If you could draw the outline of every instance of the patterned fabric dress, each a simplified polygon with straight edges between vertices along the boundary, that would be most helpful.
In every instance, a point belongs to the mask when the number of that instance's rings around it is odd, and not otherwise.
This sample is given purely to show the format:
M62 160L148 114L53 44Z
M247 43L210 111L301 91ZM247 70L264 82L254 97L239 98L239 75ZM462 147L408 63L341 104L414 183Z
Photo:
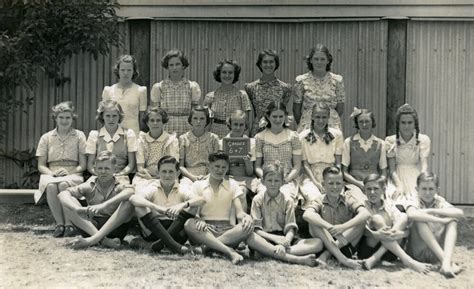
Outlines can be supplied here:
M188 119L192 106L199 103L201 96L201 91L199 86L196 82L188 80L184 78L182 80L176 83L169 79L167 79L153 85L151 92L151 102L153 103L157 102L159 107L165 110L168 114L169 118L168 122L165 126L164 129L170 133L174 132L179 136L183 134L191 129Z
M339 116L335 109L338 103L344 103L345 99L345 90L342 76L329 72L321 79L314 77L311 72L296 77L296 83L294 89L295 94L294 102L302 105L301 119L298 128L298 132L300 132L311 127L311 120L312 108L316 102L324 102L328 104L331 109L330 113L330 117L328 121L329 127L336 128L342 131L341 121Z
M179 144L180 146L179 151L180 157L180 161L183 161L182 165L191 173L195 175L208 175L208 170L207 166L208 164L208 158L209 154L217 152L219 149L219 139L217 135L213 133L205 132L201 137L197 137L190 131L179 137Z

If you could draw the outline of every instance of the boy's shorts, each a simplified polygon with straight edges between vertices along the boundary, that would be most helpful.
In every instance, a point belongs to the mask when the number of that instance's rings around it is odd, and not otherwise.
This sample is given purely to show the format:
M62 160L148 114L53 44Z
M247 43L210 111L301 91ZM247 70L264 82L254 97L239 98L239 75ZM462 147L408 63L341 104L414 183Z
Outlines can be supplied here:
M359 242L357 246L357 253L358 259L362 259L360 260L366 259L370 257L383 245L379 241L375 247L371 247L368 245L366 239L368 238L364 235ZM397 260L397 256L392 253L392 252L388 251L382 256L382 260L384 260L390 262Z
M206 221L207 227L208 230L217 238L224 234L224 233L233 228L235 227L228 222L230 221Z
M106 238L119 238L121 241L126 236L129 228L132 224L133 220L122 224L106 236L108 237ZM110 217L94 216L91 221L94 226L99 230L103 227ZM77 228L78 232L84 237L89 237L90 235L86 232L79 228Z

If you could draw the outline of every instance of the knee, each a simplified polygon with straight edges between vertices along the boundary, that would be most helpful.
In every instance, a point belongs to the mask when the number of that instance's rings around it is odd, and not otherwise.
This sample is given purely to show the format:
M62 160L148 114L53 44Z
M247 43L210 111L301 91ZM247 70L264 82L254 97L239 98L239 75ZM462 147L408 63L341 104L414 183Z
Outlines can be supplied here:
M58 185L56 184L48 184L46 188L46 193L49 195L57 195L58 193Z
M387 226L386 225L384 218L380 215L376 214L377 215L372 216L369 223L369 227L373 230L379 230Z
M138 218L140 218L144 216L150 212L151 212L151 210L145 207L135 207L135 212Z
M68 183L64 182L62 182L57 185L57 186L59 190L59 192L66 190L69 186Z
M184 225L185 230L187 233L191 232L195 232L196 230L196 220L193 218L191 218L187 220Z

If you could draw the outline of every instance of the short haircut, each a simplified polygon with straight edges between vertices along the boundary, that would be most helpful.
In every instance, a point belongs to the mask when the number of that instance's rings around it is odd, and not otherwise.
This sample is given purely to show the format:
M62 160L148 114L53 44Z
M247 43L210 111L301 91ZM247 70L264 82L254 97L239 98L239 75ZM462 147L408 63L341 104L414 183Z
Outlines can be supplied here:
M169 61L171 58L175 57L179 58L182 64L184 69L188 67L189 66L189 62L183 51L182 51L178 49L173 49L169 51L165 54L165 55L161 60L161 66L166 69L168 69Z
M192 118L195 112L204 112L206 117L206 126L210 124L211 123L211 119L209 111L209 108L201 105L193 106L188 117L188 123L191 124Z
M259 53L256 64L256 65L262 73L263 71L261 66L264 57L267 56L273 57L275 61L275 72L279 67L280 63L279 56L275 50L267 49L265 49Z
M149 106L146 111L145 111L143 116L143 120L145 124L149 121L150 114L152 113L156 113L160 115L161 115L163 125L164 123L165 125L168 121L169 120L167 112L161 108L157 107L153 107Z
M56 105L51 108L51 116L54 121L60 113L66 112L70 112L72 116L73 120L77 118L77 114L75 113L75 109L72 102L70 101L64 101L66 102L62 102Z
M103 114L106 109L112 110L116 110L119 114L119 123L121 123L124 117L124 113L122 108L120 104L117 101L113 100L102 100L104 101L100 101L98 107L97 111L96 120L103 125L104 125L104 121Z
M383 176L378 174L369 174L363 181L364 185L365 185L370 182L376 182L380 185L382 189L385 189L387 184L387 180L386 177Z
M342 172L340 168L334 165L327 167L323 170L322 176L323 174L323 179L327 179L325 178L329 175L341 175L342 177Z
M418 186L423 182L434 182L437 188L439 185L439 180L436 174L435 174L431 172L421 172L417 178L417 186Z
M278 163L271 163L269 164L265 164L263 167L263 174L262 179L265 180L268 175L273 174L278 174L282 179L283 181L284 177L284 170L282 166Z
M135 80L139 75L138 67L137 62L135 57L131 55L121 55L114 65L113 71L114 75L118 78L120 78L119 76L120 64L123 63L132 63L133 67L133 71L132 80Z
M158 171L159 171L161 166L165 164L173 164L175 167L177 172L180 168L179 162L176 160L177 159L171 156L167 155L160 158L157 164Z
M209 159L209 163L212 163L219 160L223 160L227 162L229 165L229 155L224 152L225 151L220 150L214 153L209 154L208 161Z
M213 76L216 81L220 83L221 81L221 73L222 69L225 64L229 64L233 66L234 68L234 76L233 83L236 83L239 79L241 68L236 61L229 59L223 59L225 60L219 62L216 67L216 68L213 72Z
M322 44L317 44L316 46L311 49L309 55L306 56L305 59L307 66L307 68L311 71L315 70L314 69L313 65L311 62L312 58L316 52L321 52L325 54L328 60L328 64L326 66L326 71L330 71L331 69L331 65L333 61L333 58L331 54L330 53L328 48Z
M245 112L241 110L234 110L227 119L226 122L228 128L231 129L232 121L232 119L244 119L245 123L245 129L247 129L247 117L246 112Z
M95 160L95 164L96 166L98 162L106 161L110 160L112 165L115 165L116 163L116 159L115 155L111 152L106 150L107 151L103 151L98 154Z
M267 122L266 128L271 128L270 115L271 117L272 112L280 110L282 110L286 116L288 116L288 112L287 111L286 106L283 102L273 101L267 106L266 114L265 115L265 119ZM286 123L286 121L283 125L284 128L288 127Z

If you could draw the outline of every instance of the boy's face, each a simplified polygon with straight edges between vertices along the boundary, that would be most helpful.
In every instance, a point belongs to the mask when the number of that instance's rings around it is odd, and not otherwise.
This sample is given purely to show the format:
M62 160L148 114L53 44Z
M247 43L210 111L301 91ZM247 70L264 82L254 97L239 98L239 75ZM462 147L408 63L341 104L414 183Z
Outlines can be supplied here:
M231 121L231 135L235 137L242 137L244 134L246 126L245 119L243 118L232 118Z
M364 192L368 199L372 204L376 204L377 203L382 199L383 191L382 187L381 186L378 182L374 181L375 182L369 182L364 185Z
M160 179L160 182L167 184L171 184L175 182L177 180L179 173L179 171L177 170L175 165L170 163L165 163L160 165L160 167L158 171L158 175Z
M418 191L420 199L424 202L427 203L432 203L438 191L438 189L436 185L433 181L423 181L417 186L416 190Z
M228 162L224 160L217 160L209 164L209 169L210 177L216 180L223 180L228 170L229 166Z
M283 184L283 180L281 175L277 173L270 173L265 176L263 180L263 185L267 188L266 192L271 198L275 197L279 194L280 190L280 188Z
M323 181L323 184L326 194L333 198L335 198L339 196L342 191L344 187L344 183L342 173L338 173L340 174L330 174L326 175Z
M106 177L110 177L113 176L114 172L114 165L113 165L111 160L104 160L102 161L97 161L95 165L95 169L97 176L102 178Z

